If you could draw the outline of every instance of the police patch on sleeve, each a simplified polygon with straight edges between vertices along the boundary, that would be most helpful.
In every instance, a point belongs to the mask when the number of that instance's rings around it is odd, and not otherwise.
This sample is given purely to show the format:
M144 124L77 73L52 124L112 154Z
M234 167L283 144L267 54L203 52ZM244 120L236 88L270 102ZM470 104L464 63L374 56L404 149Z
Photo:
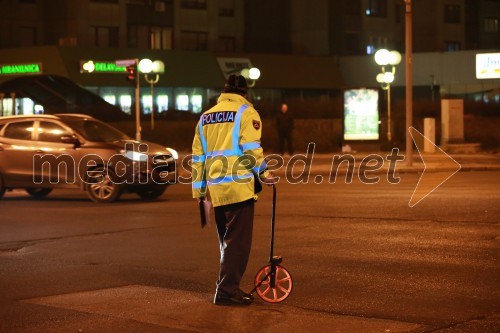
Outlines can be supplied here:
M254 120L252 120L253 127L257 130L259 130L261 126L261 125L260 121Z

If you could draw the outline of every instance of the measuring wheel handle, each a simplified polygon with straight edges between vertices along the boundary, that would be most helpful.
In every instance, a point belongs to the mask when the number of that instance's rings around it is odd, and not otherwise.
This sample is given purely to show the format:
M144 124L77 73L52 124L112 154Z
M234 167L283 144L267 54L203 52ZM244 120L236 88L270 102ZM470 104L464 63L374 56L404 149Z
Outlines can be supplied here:
M280 265L282 262L282 256L274 256L274 235L275 223L276 201L276 187L274 183L272 187L273 191L270 242L270 249L269 264L261 268L256 274L254 282L254 288L251 293L256 292L261 299L270 303L279 303L286 299L290 294L292 290L292 278L287 269Z

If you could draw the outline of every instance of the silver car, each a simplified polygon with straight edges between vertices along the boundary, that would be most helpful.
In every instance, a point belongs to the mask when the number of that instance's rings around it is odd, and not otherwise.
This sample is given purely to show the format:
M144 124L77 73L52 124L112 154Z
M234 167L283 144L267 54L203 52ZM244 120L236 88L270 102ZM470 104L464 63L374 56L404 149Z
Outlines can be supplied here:
M175 183L178 154L174 149L161 146L150 142L134 140L112 126L86 115L72 114L13 116L0 118L0 199L7 189L23 188L32 196L38 198L45 197L55 188L79 188L86 191L91 200L102 203L116 201L123 192L133 192L145 199L154 199L162 195L168 186Z

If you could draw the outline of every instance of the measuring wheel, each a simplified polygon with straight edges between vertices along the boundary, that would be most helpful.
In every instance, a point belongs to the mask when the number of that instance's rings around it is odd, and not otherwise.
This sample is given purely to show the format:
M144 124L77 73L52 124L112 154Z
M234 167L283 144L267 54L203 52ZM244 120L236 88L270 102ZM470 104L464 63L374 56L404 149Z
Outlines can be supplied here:
M281 266L282 260L282 256L274 256L274 235L275 221L276 199L276 186L272 184L273 192L272 216L271 221L271 230L270 249L269 264L261 268L256 274L254 282L254 287L250 294L257 292L258 296L263 300L270 303L279 303L286 299L290 294L292 290L292 278L288 270Z
M259 297L263 300L270 303L279 303L286 299L290 294L292 290L292 278L289 272L283 266L270 264L261 268L256 275L255 280L255 289Z

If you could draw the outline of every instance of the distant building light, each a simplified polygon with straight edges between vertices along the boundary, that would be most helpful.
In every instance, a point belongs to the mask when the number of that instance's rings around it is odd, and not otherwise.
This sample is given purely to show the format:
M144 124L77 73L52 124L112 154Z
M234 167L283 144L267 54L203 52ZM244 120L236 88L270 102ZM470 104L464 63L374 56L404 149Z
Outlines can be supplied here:
M369 55L374 53L375 47L372 45L367 45L366 50L366 54L368 54Z
M37 114L43 114L44 112L44 107L41 105L36 104L35 106L34 104L34 113Z
M130 95L121 95L120 98L120 106L122 110L123 111L128 114L131 114L131 108L132 100Z
M202 95L193 95L191 96L192 112L195 113L200 113L202 110Z
M158 95L157 100L158 108L158 112L166 112L168 109L168 95Z
M152 95L143 95L142 97L142 101L143 109L145 114L151 114L153 106L153 100Z
M104 100L110 104L115 105L116 103L116 96L114 95L106 95L102 98L104 98Z
M177 110L184 111L188 111L189 109L189 96L187 95L178 95L176 99L176 106Z

